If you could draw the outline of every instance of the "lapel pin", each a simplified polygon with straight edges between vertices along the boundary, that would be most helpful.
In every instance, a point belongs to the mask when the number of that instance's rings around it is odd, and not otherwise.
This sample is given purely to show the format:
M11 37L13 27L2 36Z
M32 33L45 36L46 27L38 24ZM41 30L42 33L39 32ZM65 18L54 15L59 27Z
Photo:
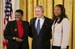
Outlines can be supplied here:
M15 28L14 31L17 31L17 28Z

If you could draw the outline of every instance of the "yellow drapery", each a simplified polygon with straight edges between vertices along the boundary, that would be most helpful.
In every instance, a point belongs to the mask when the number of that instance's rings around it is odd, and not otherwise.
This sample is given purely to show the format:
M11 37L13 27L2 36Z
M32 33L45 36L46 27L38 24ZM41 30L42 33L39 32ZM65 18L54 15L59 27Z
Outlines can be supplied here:
M69 42L70 40L69 45L70 45L69 49L74 49L75 47L74 45L75 45L75 44L74 44L73 44L75 40L74 37L75 37L74 33L75 35L74 31L75 33L74 29L75 29L74 23L75 25L75 19L74 21L75 17L73 16L75 16L74 12L75 14L75 0L20 0L20 7L24 12L23 20L31 21L29 20L34 17L35 17L35 11L34 13L35 8L37 5L41 5L44 6L44 12L45 10L44 14L46 17L51 18L52 18L53 14L53 9L55 5L59 4L63 4L65 7L67 16L69 17L71 24L71 29L69 39L70 39ZM32 40L33 39L29 38L29 42L30 48L31 49L31 44Z

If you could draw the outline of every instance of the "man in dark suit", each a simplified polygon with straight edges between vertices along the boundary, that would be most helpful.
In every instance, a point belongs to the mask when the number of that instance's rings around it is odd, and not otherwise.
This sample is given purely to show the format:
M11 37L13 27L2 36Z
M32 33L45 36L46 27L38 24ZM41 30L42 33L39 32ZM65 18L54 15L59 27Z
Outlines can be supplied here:
M32 49L50 49L50 39L52 38L51 29L52 24L52 20L48 18L43 15L44 14L44 10L42 6L37 6L35 9L35 11L36 17L32 19L31 18L30 25L31 30L30 28L31 31L29 35L30 35L31 38L32 36Z
M14 21L10 21L8 22L6 27L4 31L4 38L8 40L8 42L7 49L29 49L28 40L29 27L29 23L27 21L23 21L22 19L23 13L23 11L19 9L15 11L15 20Z

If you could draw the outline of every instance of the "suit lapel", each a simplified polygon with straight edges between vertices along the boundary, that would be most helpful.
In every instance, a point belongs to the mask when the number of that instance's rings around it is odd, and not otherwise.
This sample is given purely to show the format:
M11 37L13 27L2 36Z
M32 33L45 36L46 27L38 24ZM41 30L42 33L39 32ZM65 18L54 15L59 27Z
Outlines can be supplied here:
M41 29L40 30L39 34L37 33L37 35L38 35L43 34L41 33L45 30L43 29L46 29L46 25L47 25L46 21L46 17L44 17L45 19ZM34 22L34 27L35 27L35 23ZM35 19L35 21L36 21L36 20ZM37 28L35 28L35 29L36 29ZM37 32L37 29L36 31Z
M12 30L13 30L15 35L18 36L17 33L18 35L18 31L16 22L15 20L12 24Z
M46 29L46 18L45 18L42 28L40 30L39 36L41 34L44 29Z
M25 21L22 21L23 31L25 34L26 28L25 30L26 26L25 23L23 22Z
M38 34L35 26L36 18L35 18L32 25L33 27L33 29L36 35Z
M17 32L18 32L17 25L16 21L14 21L14 23L12 27L14 27L14 31Z
M40 28L39 36L41 34L44 29L46 29L46 24L47 26L46 19L44 16L45 19L41 29ZM38 35L35 25L36 19L36 17L33 22L33 28L36 34Z

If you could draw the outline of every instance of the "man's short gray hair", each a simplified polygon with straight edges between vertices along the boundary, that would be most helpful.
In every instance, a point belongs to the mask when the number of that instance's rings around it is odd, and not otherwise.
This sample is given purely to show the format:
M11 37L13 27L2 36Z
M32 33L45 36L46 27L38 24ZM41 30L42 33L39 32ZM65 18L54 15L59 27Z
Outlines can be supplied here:
M40 8L42 11L43 13L44 11L44 7L42 5L38 5L37 7L36 5L36 8Z

